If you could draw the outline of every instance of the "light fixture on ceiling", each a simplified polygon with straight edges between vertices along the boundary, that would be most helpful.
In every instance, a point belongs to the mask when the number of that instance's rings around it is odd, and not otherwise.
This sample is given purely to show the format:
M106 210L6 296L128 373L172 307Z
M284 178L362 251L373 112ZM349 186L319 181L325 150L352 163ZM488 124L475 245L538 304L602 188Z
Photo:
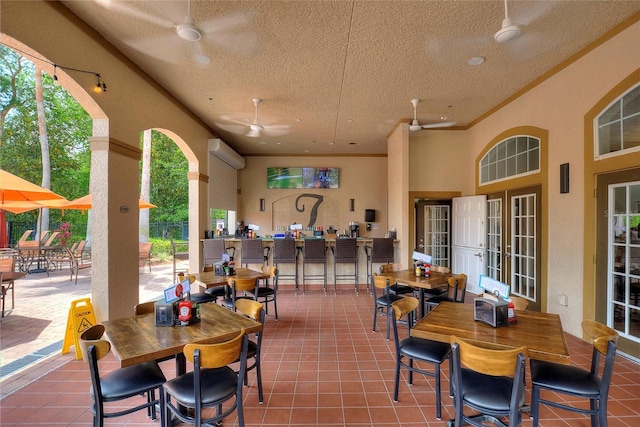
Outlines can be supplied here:
M507 0L504 0L505 10L505 17L502 22L502 28L494 34L494 38L496 42L501 43L507 43L516 39L520 36L521 32L520 28L516 25L514 25L508 15L508 11Z
M476 56L471 58L467 60L468 65L475 66L477 66L482 64L486 61L485 57L480 56Z
M176 27L177 34L183 39L189 41L196 41L200 40L201 36L200 30L196 27L195 22L191 14L191 2L192 1L188 0L188 12L184 19L184 22Z

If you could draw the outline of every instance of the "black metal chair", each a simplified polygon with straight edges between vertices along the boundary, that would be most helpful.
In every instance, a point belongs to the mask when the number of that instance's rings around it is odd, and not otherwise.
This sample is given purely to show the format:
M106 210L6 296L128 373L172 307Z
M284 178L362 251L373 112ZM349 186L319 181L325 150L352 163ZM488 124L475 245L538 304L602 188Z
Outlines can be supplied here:
M256 299L258 283L257 279L253 278L243 278L229 277L227 281L230 289L230 295L221 302L221 305L235 311L236 303L238 299L250 299L254 300ZM238 295L241 291L244 295Z
M413 294L417 292L413 287L397 283L397 281L390 285L389 290L391 294L400 295ZM395 271L395 268L393 264L384 264L379 267L379 273L382 275L386 275L386 273L391 273Z
M337 280L354 280L354 286L357 295L359 293L358 284L358 258L357 239L353 238L337 238L335 241L335 246L331 247L334 259L333 267L334 271L334 294L337 294ZM349 274L349 273L338 274L337 270L338 264L353 264L353 273Z
M449 277L447 283L447 289L445 293L431 297L425 296L426 300L424 302L427 309L425 312L429 311L435 307L442 301L451 302L464 303L466 294L467 278L465 274L462 273L455 276Z
M123 368L116 369L105 375L100 375L98 361L107 355L110 351L110 343L102 338L105 328L101 325L96 325L82 332L79 342L83 358L89 365L92 386L90 392L93 402L91 409L94 427L103 426L104 419L123 416L146 408L148 414L154 421L156 417L156 405L163 406L164 399L161 393L161 387L166 380L160 368L156 362L146 362ZM146 395L145 402L134 406L125 408L118 406L118 411L110 412L105 412L104 407L105 403L120 401L134 397L140 395ZM166 424L163 411L160 416L162 426ZM160 394L159 399L155 398L156 389Z
M250 264L258 264L261 266L267 263L270 250L270 247L263 245L262 239L242 239L241 256L241 262L247 269Z
M221 289L224 291L224 289L220 287L210 288L210 290L215 292L189 292L189 299L194 303L201 303L216 302L219 297L224 295L219 294ZM177 276L179 282L182 282L186 277L183 272L179 272ZM195 280L195 276L191 275L188 275L189 280L191 286ZM206 290L209 291L209 289Z
M327 249L326 247L325 239L306 239L302 250L303 256L303 295L306 290L306 280L323 280L323 286L324 292L326 295L327 287L327 277L326 254ZM314 273L308 271L307 266L313 264L317 265L320 264L323 268L322 273Z
M485 426L487 422L502 427L516 427L521 424L523 411L528 413L529 409L525 404L525 362L528 352L527 347L499 350L489 349L473 345L456 337L451 337L452 352L451 357L453 365L451 383L454 399L455 419L447 422L448 427L459 427L466 424L477 426ZM466 406L475 412L470 416L465 415L462 409ZM505 424L500 418L509 417L509 424Z
M393 282L393 278L375 273L373 277L372 284L374 306L373 319L373 332L376 332L376 324L378 311L387 316L387 332L386 339L390 340L390 319L389 314L391 311L391 304L396 301L403 298L402 296L396 295L390 292L389 288ZM376 294L380 292L380 297Z
M296 293L298 290L298 254L302 248L297 247L295 239L291 238L285 238L283 239L275 239L273 249L273 265L278 269L279 279L285 280L289 280L293 279ZM289 274L283 273L281 268L278 266L282 264L293 264L294 270L294 274Z
M402 340L399 339L397 323L401 318L406 316L409 330L413 324L415 311L419 305L419 299L412 297L406 297L391 303L395 315L391 316L394 335L396 354L396 367L394 397L394 402L398 402L400 373L401 366L409 371L408 384L413 385L413 372L420 373L424 375L434 377L436 382L435 388L436 398L436 419L441 420L441 382L440 367L443 362L449 358L451 351L450 344L410 336ZM414 366L414 361L433 364L434 368L432 372ZM408 363L404 362L405 357Z
M279 276L279 271L276 267L270 266L262 266L262 272L268 276L264 281L264 285L261 286L259 280L255 289L255 290L246 291L245 294L254 298L254 300L264 304L265 312L268 315L268 303L272 302L274 306L275 318L278 321L277 300L277 296Z
M593 351L590 371L577 366L564 365L532 359L530 363L532 387L531 415L534 427L538 426L540 404L579 413L590 415L592 427L607 427L607 401L617 348L618 333L613 329L593 320L584 320L582 324L583 332L593 340ZM542 390L589 400L589 409L568 405L556 397L552 400L540 398ZM604 365L600 376L600 355L605 357Z
M162 408L165 418L164 427L169 427L172 414L180 422L200 426L204 424L211 425L218 425L220 421L236 410L238 426L244 427L244 421L242 392L247 360L248 339L243 328L240 334L228 341L214 344L191 343L186 345L183 352L187 360L193 363L194 367L192 372L186 373L166 382L163 386L163 403ZM214 416L207 418L203 418L202 410L207 408L218 408ZM239 360L241 365L236 373L229 365ZM223 411L223 404L233 399L231 405L226 404Z
M373 276L373 264L378 263L389 264L393 263L395 258L394 253L393 238L372 238L372 246L365 246L365 250L367 259L367 291Z
M256 369L256 378L258 386L258 401L260 405L264 402L261 372L261 345L265 321L265 311L262 304L257 301L253 301L246 299L241 299L236 302L236 311L239 311L246 316L262 324L263 328L255 333L255 341L250 339L248 343L247 356L247 363L245 371L244 384L248 386L248 379L246 373L252 370ZM249 359L253 359L253 364L249 363Z

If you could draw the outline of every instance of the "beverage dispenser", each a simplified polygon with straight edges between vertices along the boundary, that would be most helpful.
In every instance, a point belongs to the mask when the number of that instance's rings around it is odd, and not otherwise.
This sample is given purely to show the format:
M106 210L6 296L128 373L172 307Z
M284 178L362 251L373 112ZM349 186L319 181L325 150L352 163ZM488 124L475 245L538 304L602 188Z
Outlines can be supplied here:
M349 234L351 238L358 238L359 236L359 223L355 222L349 222Z

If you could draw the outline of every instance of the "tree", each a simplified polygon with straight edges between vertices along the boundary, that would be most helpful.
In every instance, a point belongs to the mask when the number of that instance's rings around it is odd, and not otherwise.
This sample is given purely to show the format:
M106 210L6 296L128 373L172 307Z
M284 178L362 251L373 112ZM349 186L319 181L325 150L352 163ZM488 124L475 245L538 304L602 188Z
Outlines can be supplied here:
M145 130L143 133L143 148L141 174L141 178L140 199L149 202L150 200L150 178L151 158L152 130ZM139 223L139 242L149 242L149 209L140 210Z
M41 67L36 65L34 70L35 92L37 118L42 164L42 181L41 186L47 189L51 189L51 164L45 112L43 89L43 71ZM45 208L39 211L40 216L36 232L37 238L40 238L43 229L48 231L49 227L49 209Z

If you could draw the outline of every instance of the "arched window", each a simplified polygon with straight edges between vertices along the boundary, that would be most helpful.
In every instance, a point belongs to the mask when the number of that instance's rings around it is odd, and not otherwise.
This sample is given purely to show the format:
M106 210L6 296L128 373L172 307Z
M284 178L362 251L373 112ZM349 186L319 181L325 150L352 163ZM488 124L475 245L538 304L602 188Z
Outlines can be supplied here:
M488 151L480 161L480 185L502 180L508 178L538 172L540 168L540 139L532 136L524 135L513 136L501 141Z
M594 120L596 140L596 158L610 154L621 154L630 150L640 150L640 84L638 84L613 102L600 114Z

